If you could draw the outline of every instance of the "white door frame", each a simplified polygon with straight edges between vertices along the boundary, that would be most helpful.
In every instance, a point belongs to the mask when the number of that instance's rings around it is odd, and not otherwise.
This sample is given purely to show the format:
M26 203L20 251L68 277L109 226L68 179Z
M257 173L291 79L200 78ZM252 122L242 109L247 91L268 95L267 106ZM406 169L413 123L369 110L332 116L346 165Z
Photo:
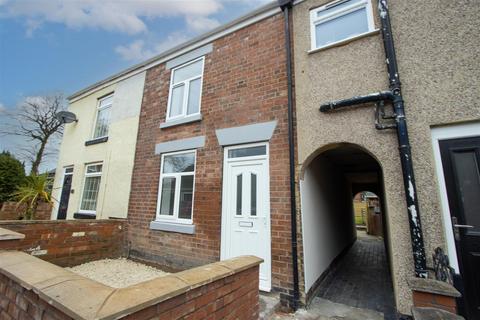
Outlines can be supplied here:
M266 224L265 238L268 239L265 250L268 256L266 257L261 257L266 261L262 262L269 266L268 275L268 280L269 284L265 286L260 285L260 290L269 292L271 289L271 282L272 278L271 273L271 225L270 202L270 185L269 162L269 142L263 142L261 143L256 143L244 144L226 147L224 149L224 158L222 186L222 207L221 230L221 254L220 256L221 260L228 258L227 253L227 221L226 217L228 213L227 198L229 186L225 179L228 175L229 164L237 162L246 162L258 160L266 161L265 162L266 167L265 174L267 182L266 185L267 191L265 195L266 201L266 210L265 214ZM229 159L228 154L229 150L246 148L256 146L266 146L266 155L233 158Z
M440 127L435 127L431 129L432 141L432 145L434 153L436 172L439 189L441 207L443 220L444 230L447 246L447 252L449 257L451 267L455 269L456 273L460 273L455 243L448 199L443 168L440 151L439 141L460 138L465 138L477 136L480 136L480 122L473 123L470 123Z
M70 175L72 176L72 186L73 184L73 173L74 165L69 165L63 167L61 182L60 187L60 191L59 196L52 209L51 216L51 220L57 220L59 207L60 205L61 198L63 191L64 186L65 176ZM66 170L72 168L72 172L66 172ZM66 220L68 217L68 212L67 210L67 215Z

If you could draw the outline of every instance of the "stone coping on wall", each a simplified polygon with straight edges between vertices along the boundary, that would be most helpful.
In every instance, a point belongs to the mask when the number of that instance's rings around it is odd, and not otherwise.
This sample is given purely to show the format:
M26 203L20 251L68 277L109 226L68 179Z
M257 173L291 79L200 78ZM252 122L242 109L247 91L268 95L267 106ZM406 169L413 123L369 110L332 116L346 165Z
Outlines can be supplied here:
M37 223L46 224L62 224L66 222L71 223L85 224L86 220L72 219L73 220L67 219L69 220L0 220L0 226L12 225L13 224L17 225L28 224L39 224ZM93 219L87 222L94 223L110 223L113 221L120 221L118 222L126 221L126 219L120 218L116 218L112 219Z
M460 292L456 288L449 284L445 282L440 281L433 279L416 278L412 278L408 280L408 285L409 283L411 289L415 291L435 294L440 295L457 298L461 296Z
M0 227L0 241L5 240L17 240L24 239L25 237L25 235L14 231L3 228Z
M86 278L25 253L17 251L0 251L0 273L20 284L25 289L34 291L39 297L67 315L75 319L117 319L182 294L199 287L259 265L263 260L254 256L243 256L198 267L154 279L124 288L116 289Z

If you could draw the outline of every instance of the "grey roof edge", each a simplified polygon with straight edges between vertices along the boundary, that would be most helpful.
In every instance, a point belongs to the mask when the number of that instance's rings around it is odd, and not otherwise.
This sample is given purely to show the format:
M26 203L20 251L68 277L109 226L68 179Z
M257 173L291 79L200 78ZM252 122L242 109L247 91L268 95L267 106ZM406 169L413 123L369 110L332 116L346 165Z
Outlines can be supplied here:
M147 66L178 51L179 51L217 34L245 21L255 17L275 8L279 8L278 2L275 0L244 15L218 27L210 31L193 38L194 39L189 40L163 52L151 58L130 67L111 76L97 82L68 96L66 100L70 101L98 87L132 72Z

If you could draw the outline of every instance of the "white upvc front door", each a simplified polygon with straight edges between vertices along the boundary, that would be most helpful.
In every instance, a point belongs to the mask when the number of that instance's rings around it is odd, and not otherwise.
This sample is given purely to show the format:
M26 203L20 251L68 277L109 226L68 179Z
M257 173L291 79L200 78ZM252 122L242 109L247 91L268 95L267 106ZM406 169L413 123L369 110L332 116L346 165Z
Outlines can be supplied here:
M270 212L269 179L268 150L268 144L262 143L229 147L225 148L223 188L221 260L243 255L255 255L265 260L260 266L259 279L261 291L270 291L271 285Z

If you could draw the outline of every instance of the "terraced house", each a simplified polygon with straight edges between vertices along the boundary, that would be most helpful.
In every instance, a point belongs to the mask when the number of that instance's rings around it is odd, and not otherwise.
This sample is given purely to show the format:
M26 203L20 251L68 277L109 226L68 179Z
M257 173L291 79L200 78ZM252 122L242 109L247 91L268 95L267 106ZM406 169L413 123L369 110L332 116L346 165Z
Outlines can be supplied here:
M299 0L272 2L251 13L78 92L70 97L70 110L77 115L78 122L67 124L55 184L61 204L52 212L52 218L127 218L127 244L129 257L180 270L241 255L255 255L263 259L259 273L259 290L277 293L284 306L314 305L320 298L381 313L387 319L412 313L412 307L433 307L460 313L469 319L478 318L480 283L475 272L478 268L480 122L478 52L479 6L467 1L392 1L389 8L384 0ZM376 198L372 201L370 235L357 231L353 211L353 200L360 192ZM442 249L451 260L440 264ZM76 156L84 149L83 158Z

